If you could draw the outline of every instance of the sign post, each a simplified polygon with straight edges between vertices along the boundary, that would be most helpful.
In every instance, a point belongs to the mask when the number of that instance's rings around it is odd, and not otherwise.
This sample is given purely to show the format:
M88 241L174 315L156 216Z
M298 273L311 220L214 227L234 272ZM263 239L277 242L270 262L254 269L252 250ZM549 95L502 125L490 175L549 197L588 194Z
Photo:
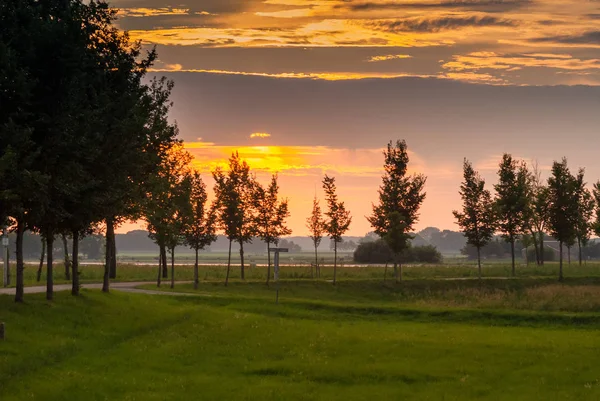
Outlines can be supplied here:
M4 227L2 234L2 244L1 248L3 256L4 263L3 274L3 283L4 287L8 287L10 279L9 268L8 248L9 244L8 233L7 227Z
M274 252L274 279L277 284L276 285L276 303L278 303L279 293L279 253L282 252L286 253L289 252L289 248L271 248L270 251Z

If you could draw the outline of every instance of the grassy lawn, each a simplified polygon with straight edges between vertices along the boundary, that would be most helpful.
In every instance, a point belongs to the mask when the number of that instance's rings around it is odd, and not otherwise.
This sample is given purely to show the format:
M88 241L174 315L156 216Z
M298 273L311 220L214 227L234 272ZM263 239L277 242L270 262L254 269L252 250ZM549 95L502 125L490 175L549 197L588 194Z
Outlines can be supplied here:
M472 262L463 264L413 265L404 267L404 277L409 280L420 279L453 278L477 278L477 268ZM155 281L157 276L157 266L120 263L118 267L117 281ZM385 268L380 266L346 266L338 268L338 278L345 280L383 280ZM558 263L548 263L544 266L517 266L517 278L541 277L553 279L558 277ZM565 276L574 278L595 277L600 277L600 263L595 262L579 266L575 264L564 266ZM302 265L298 266L281 266L280 278L289 280L304 279L311 279L312 274L310 266ZM80 269L81 283L101 282L104 274L104 267L100 265L82 265ZM226 266L202 265L200 269L200 278L205 281L224 281L226 274ZM490 263L483 266L483 273L485 277L510 277L511 271L510 263ZM24 273L26 286L45 285L46 271L44 267L41 282L36 281L37 266L27 265ZM266 280L267 267L246 267L246 278L251 281L255 280L259 281ZM193 279L193 267L189 265L177 265L175 269L176 280L184 281ZM66 283L63 264L57 263L54 268L54 279L57 284ZM333 279L333 267L329 265L321 267L321 280L329 280ZM230 277L234 280L240 278L240 270L239 265L232 265ZM10 284L15 285L15 265L11 265L12 280ZM391 279L393 272L391 266L387 271L387 276Z
M45 303L43 294L29 295L25 305L15 305L10 296L0 296L0 320L7 323L7 339L0 343L0 400L182 400L197 399L282 400L400 400L600 400L600 354L596 351L600 338L600 289L594 279L573 279L563 286L543 280L492 280L480 284L475 281L435 281L413 280L400 286L373 281L346 280L335 288L327 282L287 281L280 284L280 304L274 304L275 287L256 282L234 282L228 287L207 281L201 285L199 297L173 297L87 291L78 299L60 292L52 304ZM194 291L186 286L179 286L179 291Z

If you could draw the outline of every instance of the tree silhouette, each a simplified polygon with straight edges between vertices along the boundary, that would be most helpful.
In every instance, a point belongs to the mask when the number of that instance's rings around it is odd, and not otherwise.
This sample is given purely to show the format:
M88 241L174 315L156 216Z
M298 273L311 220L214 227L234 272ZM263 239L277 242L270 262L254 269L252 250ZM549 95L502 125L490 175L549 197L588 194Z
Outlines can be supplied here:
M216 240L214 211L211 209L207 210L207 197L206 186L203 181L199 172L195 171L190 176L191 191L189 201L188 213L185 217L184 234L185 244L195 250L194 279L194 288L198 289L199 280L198 273L198 254L200 250L204 249Z
M323 182L323 186L325 193L325 197L328 208L324 215L327 216L324 227L334 244L334 273L333 284L336 285L337 271L337 246L342 240L342 236L349 229L352 219L348 210L346 210L344 202L338 200L336 192L335 178L325 175Z
M318 260L318 248L322 240L323 236L325 232L325 221L324 221L319 201L315 195L313 202L313 206L311 214L306 221L306 226L309 231L309 237L313 243L314 247L315 257L315 267L318 278L320 275L320 270Z
M578 249L578 259L579 265L582 265L583 256L582 255L582 248L586 246L589 242L591 234L593 231L593 218L595 207L595 202L592 193L586 188L586 184L584 181L584 172L582 168L576 177L575 184L575 191L577 210L576 231L575 235L577 239Z
M459 192L463 201L463 207L462 212L456 211L452 211L469 244L477 249L478 270L480 280L482 276L481 263L481 248L485 246L492 238L496 229L496 223L494 205L490 192L485 189L485 182L473 168L470 162L464 158L463 173L464 179Z
M559 241L559 281L564 281L563 268L563 245L574 243L576 236L576 230L578 214L576 183L576 178L572 176L567 165L567 159L563 158L561 162L554 162L552 168L552 174L548 181L548 200L549 204L548 209L548 227L552 236Z
M412 237L410 233L418 220L420 208L426 195L423 191L427 178L421 174L407 175L409 159L406 142L398 140L395 145L391 142L388 143L387 148L384 152L384 173L379 191L379 204L373 206L373 214L367 218L374 230L388 245L394 256L394 272L396 281L402 280L402 264L399 256L409 246L409 242ZM398 274L398 265L400 265L400 274Z
M498 228L502 233L502 237L511 245L511 274L515 277L515 242L519 236L524 233L527 221L528 201L528 185L529 173L524 163L519 163L508 154L504 154L499 166L498 174L499 178L498 182L494 187L497 194L495 202L497 212Z
M280 200L278 196L279 190L277 179L277 175L273 175L270 183L266 190L260 183L255 182L254 193L252 197L253 206L256 212L255 217L255 227L257 236L267 244L268 267L267 280L267 285L269 284L271 268L270 248L270 244L278 242L281 237L292 234L292 230L285 225L286 221L290 214L288 208L288 203L287 199Z
M542 180L540 170L537 162L534 162L527 181L528 189L527 188L528 199L526 211L526 223L528 230L531 235L536 254L536 261L538 265L544 265L544 245L545 233L548 217L548 189Z
M244 279L244 243L251 242L252 238L256 232L255 221L255 212L252 202L253 190L255 186L254 179L250 174L250 168L247 163L240 158L237 151L230 156L228 172L224 172L220 167L213 171L215 182L214 192L216 197L214 207L220 228L225 234L229 241L229 251L226 286L228 282L231 262L231 243L236 240L240 246L241 268L241 278Z

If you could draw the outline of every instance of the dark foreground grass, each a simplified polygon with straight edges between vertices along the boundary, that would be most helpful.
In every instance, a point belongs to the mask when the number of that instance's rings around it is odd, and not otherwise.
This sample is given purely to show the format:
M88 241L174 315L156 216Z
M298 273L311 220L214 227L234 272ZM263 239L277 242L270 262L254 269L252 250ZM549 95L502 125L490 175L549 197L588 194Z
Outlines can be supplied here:
M235 400L595 400L600 399L600 353L596 352L600 339L600 316L595 313L538 312L501 309L438 308L401 302L392 288L373 293L372 284L346 283L346 289L332 289L324 283L298 284L296 289L282 283L280 305L273 304L274 291L258 284L237 283L226 289L216 284L203 284L200 297L174 297L85 291L79 299L60 292L52 305L43 301L43 294L29 296L26 305L15 305L9 296L0 296L0 320L7 323L7 340L0 343L0 400Z

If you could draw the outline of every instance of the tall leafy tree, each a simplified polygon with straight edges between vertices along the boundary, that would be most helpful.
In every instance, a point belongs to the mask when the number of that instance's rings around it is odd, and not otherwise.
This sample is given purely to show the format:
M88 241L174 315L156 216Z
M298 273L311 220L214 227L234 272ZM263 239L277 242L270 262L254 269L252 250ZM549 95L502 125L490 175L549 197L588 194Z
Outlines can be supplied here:
M465 158L463 166L464 175L464 180L461 185L459 192L463 202L462 212L457 211L453 211L453 214L456 219L459 226L467 239L467 243L471 245L477 249L478 271L480 280L482 276L481 261L481 250L492 238L496 230L496 221L494 203L491 195L489 191L485 189L485 181L473 168L471 163Z
M595 235L600 237L600 181L598 181L594 184L593 189L593 195L595 203L595 219L592 226L593 226L593 231Z
M149 181L149 191L146 197L144 214L150 237L159 245L163 246L171 252L171 288L174 288L174 268L175 248L183 242L186 224L191 214L192 179L189 167L192 157L189 153L184 150L182 145L178 144L173 146L168 153L168 157L164 160L158 174Z
M548 226L550 233L559 243L559 255L560 261L559 276L559 280L563 281L564 277L563 272L563 245L575 242L578 213L576 187L576 179L571 173L568 167L566 158L563 158L561 162L554 161L552 168L551 175L548 180Z
M515 276L515 243L519 236L523 233L527 223L528 202L529 198L528 189L528 185L529 173L524 163L519 163L508 154L504 154L499 166L498 175L499 179L497 184L494 187L497 194L495 202L498 222L498 229L500 230L505 241L509 243L511 248L511 256L512 276Z
M271 268L270 245L279 241L281 237L292 234L292 231L286 225L286 220L289 216L288 203L287 199L279 199L279 188L277 180L277 175L273 175L270 183L268 187L264 188L260 183L256 182L253 197L252 195L253 206L256 212L255 217L255 226L258 237L267 244L268 264L267 281L267 285L269 284Z
M584 181L584 171L582 168L576 177L575 184L575 202L577 206L576 235L578 250L578 261L580 266L582 263L582 248L588 245L593 229L593 220L595 208L595 202L591 191L588 190Z
M189 201L188 214L185 216L186 220L184 227L184 232L185 244L194 249L195 253L194 276L194 288L198 289L199 280L198 267L198 255L199 251L204 249L216 240L214 211L208 208L206 186L203 181L199 172L195 171L190 175L191 191Z
M403 251L409 246L409 242L412 237L410 233L418 220L420 208L426 196L424 189L426 178L423 174L408 175L408 169L409 157L406 142L398 140L394 145L391 141L384 152L384 173L379 191L379 203L373 206L373 214L367 218L374 230L388 245L394 256L394 270L396 281L402 280L402 264L400 258ZM400 274L398 274L398 265L400 265Z
M251 176L249 165L239 157L239 152L234 152L229 160L228 171L218 168L212 173L215 180L215 207L217 219L219 226L229 240L229 251L226 286L228 282L231 262L231 246L233 241L237 241L240 246L241 268L241 278L244 279L244 250L243 245L250 242L256 232L255 221L255 212L252 201L255 178Z
M315 259L315 267L318 278L320 276L320 272L318 260L318 248L320 244L325 233L325 223L319 202L315 194L313 201L313 206L311 214L306 221L306 226L309 231L309 237L314 245Z
M533 244L536 252L536 261L538 265L544 265L544 246L545 234L548 218L548 189L541 177L541 173L537 162L534 162L529 174L528 185L528 201L526 215L527 229L531 235Z
M342 237L348 230L352 220L350 213L346 208L344 202L338 200L337 192L335 182L335 178L325 175L323 182L323 187L328 208L325 214L327 218L324 225L325 231L329 234L330 238L334 243L334 273L333 284L336 285L337 271L337 246L343 239Z

